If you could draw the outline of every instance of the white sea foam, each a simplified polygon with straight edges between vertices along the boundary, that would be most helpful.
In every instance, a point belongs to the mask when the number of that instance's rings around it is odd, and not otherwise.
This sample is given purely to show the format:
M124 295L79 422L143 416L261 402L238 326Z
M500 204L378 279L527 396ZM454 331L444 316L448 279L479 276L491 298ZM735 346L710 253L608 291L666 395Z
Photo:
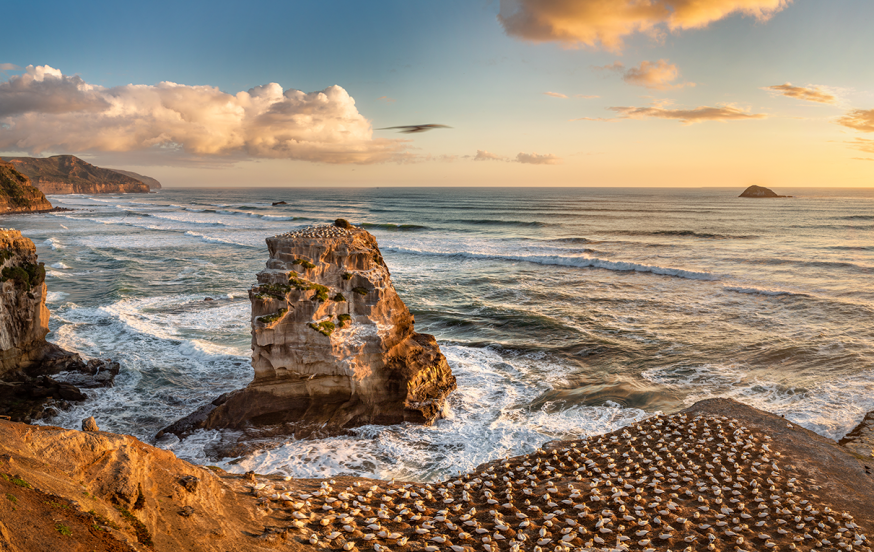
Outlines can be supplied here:
M465 252L453 252L433 251L395 247L383 247L383 251L421 255L459 257L474 259L487 259L520 262L529 262L538 264L584 268L597 268L616 271L631 271L698 280L718 280L720 276L710 272L689 270L636 263L632 262L610 261L593 257L548 255L507 255L487 253Z
M755 294L769 296L799 295L803 295L804 294L799 294L789 291L782 290L766 289L751 287L730 286L726 286L722 289L733 292L747 294Z
M56 251L64 248L63 246L56 238L52 237L45 240L44 244L50 247L51 249Z
M458 381L458 389L449 398L450 414L430 428L409 424L397 426L367 426L354 430L355 435L318 440L290 440L278 448L261 452L240 460L226 459L219 464L232 472L257 471L261 473L279 472L298 477L324 477L342 474L411 480L427 480L438 479L500 457L530 452L548 440L604 433L645 418L647 414L640 410L622 408L614 403L601 406L576 406L555 412L544 409L531 411L526 405L563 377L566 367L551 363L536 355L525 355L507 359L490 349L443 345L443 350ZM205 431L167 446L182 457L206 461L203 449L219 438L215 433Z
M68 293L56 291L49 291L46 295L46 303L57 303L61 301L69 295Z
M52 268L63 269L67 269L71 268L62 262L55 262L57 263L53 263L50 265Z

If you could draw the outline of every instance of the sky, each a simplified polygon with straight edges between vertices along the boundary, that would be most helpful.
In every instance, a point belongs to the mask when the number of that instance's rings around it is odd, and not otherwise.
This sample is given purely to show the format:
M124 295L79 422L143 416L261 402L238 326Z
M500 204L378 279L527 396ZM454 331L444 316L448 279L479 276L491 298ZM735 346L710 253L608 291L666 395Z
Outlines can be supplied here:
M0 156L73 154L101 166L130 169L171 186L669 186L874 187L874 71L870 71L874 2L867 0L467 0L224 2L52 2L35 0L4 5L4 33L0 34ZM440 123L448 127L409 134L387 127Z

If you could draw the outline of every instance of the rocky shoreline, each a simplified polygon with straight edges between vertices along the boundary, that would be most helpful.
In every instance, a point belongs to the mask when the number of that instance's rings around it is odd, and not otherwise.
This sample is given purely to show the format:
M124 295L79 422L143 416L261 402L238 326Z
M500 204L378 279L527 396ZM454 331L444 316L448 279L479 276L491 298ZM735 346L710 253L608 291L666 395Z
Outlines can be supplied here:
M203 550L395 550L399 551L548 550L871 550L868 536L874 532L874 476L853 454L837 444L776 416L727 399L710 399L670 416L657 416L604 435L581 440L549 442L530 454L491 462L446 481L426 483L371 480L351 477L297 480L277 475L231 474L219 469L193 465L130 437L96 431L86 432L0 421L0 498L0 550Z

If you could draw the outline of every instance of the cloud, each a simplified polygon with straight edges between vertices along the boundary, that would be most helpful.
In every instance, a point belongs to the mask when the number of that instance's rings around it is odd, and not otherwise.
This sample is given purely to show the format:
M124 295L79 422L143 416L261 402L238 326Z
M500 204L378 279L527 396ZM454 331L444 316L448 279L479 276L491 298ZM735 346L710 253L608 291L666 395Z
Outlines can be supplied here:
M854 149L868 153L874 153L874 140L859 138L857 138L852 141L846 142Z
M565 47L574 48L584 46L617 50L622 49L624 37L636 33L656 35L662 32L704 27L713 22L735 14L741 14L765 20L790 4L792 0L501 0L498 19L509 36L536 43L557 42Z
M483 150L477 150L476 156L472 159L475 161L506 161L507 159L496 154Z
M340 86L331 86L321 91L306 93L271 83L232 95L210 86L189 86L164 81L156 85L130 85L107 88L86 83L79 76L68 76L49 66L28 66L25 73L0 83L0 149L24 150L36 154L46 151L80 152L125 152L160 149L196 156L222 156L246 158L281 158L330 163L370 163L401 160L406 157L403 140L373 139L371 123L358 112L353 98Z
M514 160L515 162L527 164L540 164L551 165L558 164L561 160L560 158L552 154L523 153L519 152Z
M766 87L763 89L785 96L813 102L832 104L836 104L837 100L836 96L824 90L820 87L812 87L808 88L792 86L790 82L785 84Z
M848 112L843 116L837 119L838 124L840 124L846 127L865 132L874 132L874 109L866 110L855 109Z
M568 96L564 94L553 92L551 92L547 91L549 92L544 92L544 95L564 99L568 99Z
M385 96L380 96L382 97L377 98L377 100L383 101L390 104L396 102L396 99Z
M695 83L690 82L670 84L679 77L679 70L675 64L670 64L667 60L661 59L655 62L644 61L637 67L633 67L626 70L624 64L618 61L608 65L595 67L596 70L614 71L621 74L624 81L629 84L654 89L663 90L676 89L688 86L695 86Z
M12 71L19 70L22 68L14 64L8 63L0 63L0 71Z
M595 118L585 117L571 120L605 121L610 122L626 119L641 119L650 118L675 119L687 125L707 121L725 121L763 119L767 118L767 114L753 113L733 105L728 104L714 107L708 106L697 107L692 109L670 109L659 105L648 107L609 107L608 109L618 113L619 117L611 118Z

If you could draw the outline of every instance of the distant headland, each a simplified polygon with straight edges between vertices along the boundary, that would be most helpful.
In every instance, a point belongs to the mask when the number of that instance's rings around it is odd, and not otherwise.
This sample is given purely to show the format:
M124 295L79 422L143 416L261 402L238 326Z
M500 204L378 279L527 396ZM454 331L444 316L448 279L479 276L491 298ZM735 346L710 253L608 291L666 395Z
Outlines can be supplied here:
M8 159L19 172L27 176L35 187L45 194L86 194L109 193L149 193L151 180L160 187L156 180L133 173L98 167L71 155L58 155L45 158L15 157Z

